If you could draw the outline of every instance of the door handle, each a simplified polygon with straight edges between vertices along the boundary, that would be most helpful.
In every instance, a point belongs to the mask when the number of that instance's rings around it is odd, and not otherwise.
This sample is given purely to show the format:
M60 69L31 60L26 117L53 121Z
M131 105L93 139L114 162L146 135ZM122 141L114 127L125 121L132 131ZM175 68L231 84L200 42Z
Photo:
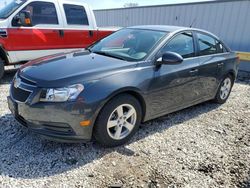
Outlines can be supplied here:
M89 32L89 36L92 37L94 36L94 33L91 29Z
M53 32L58 33L60 37L64 37L64 31L62 30L53 30Z
M218 63L218 67L223 67L224 65L223 61L222 63Z
M63 30L59 30L59 33L60 37L64 37L64 31Z
M197 69L192 69L192 70L188 72L192 75L196 75L197 74L199 70Z

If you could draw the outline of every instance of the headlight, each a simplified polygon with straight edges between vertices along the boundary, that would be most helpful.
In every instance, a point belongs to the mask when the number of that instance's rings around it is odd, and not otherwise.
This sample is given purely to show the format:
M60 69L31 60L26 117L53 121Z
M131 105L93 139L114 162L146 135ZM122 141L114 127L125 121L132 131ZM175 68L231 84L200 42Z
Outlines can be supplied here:
M84 86L80 84L76 84L68 87L60 88L48 89L43 92L42 92L41 96L40 101L47 102L62 102L71 101L75 100L84 89Z

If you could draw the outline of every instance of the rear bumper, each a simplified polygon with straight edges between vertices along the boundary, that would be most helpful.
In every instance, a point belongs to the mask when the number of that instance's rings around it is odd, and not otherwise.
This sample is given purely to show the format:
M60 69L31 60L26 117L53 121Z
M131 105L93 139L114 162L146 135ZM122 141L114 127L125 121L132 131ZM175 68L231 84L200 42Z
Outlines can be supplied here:
M91 108L86 109L81 101L77 102L65 103L38 103L33 105L29 105L22 103L17 103L10 97L8 97L8 101L9 107L16 120L24 126L28 128L34 132L43 136L49 139L62 142L85 142L91 140L92 136L92 132L94 124L95 118L93 117L95 113L93 112ZM80 121L91 120L91 125L84 127L80 126Z

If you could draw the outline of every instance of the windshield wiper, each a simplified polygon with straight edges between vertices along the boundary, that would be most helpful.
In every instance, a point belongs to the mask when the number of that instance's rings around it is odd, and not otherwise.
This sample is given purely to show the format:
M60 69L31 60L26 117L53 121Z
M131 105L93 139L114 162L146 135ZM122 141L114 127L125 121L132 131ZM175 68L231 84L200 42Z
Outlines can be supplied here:
M93 51L91 52L95 53L99 55L102 55L114 58L122 60L127 61L127 58L123 57L113 54L107 53L108 52L98 51Z

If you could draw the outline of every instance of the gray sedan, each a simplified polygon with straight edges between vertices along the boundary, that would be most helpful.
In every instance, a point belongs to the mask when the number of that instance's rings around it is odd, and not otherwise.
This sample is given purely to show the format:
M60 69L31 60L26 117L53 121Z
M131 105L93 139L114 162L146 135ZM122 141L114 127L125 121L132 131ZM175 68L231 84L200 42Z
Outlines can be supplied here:
M239 59L217 36L203 30L170 26L138 26L123 29L103 39L85 50L51 56L32 61L22 67L17 73L11 85L10 94L8 98L9 107L16 119L23 125L47 138L66 142L87 141L94 138L102 145L112 147L126 143L134 134L141 123L190 106L210 100L222 104L228 99L237 74Z

